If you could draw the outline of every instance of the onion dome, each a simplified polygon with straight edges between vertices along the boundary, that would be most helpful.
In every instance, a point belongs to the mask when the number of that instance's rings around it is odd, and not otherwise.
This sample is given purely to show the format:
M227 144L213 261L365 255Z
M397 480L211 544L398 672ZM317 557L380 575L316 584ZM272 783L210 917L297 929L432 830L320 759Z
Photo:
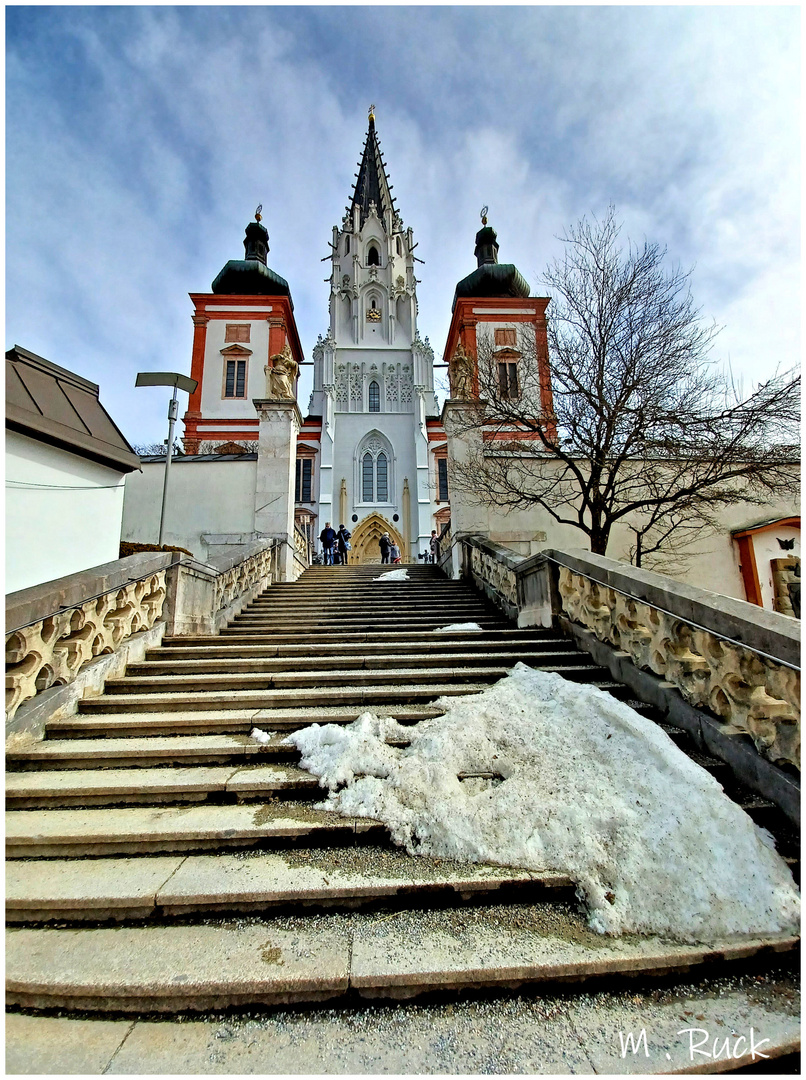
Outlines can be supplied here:
M211 290L214 294L235 295L249 295L290 296L290 288L287 281L267 266L267 256L269 249L269 236L267 230L261 223L259 209L255 220L246 227L244 242L245 256L244 260L229 260L213 281Z
M482 216L482 228L476 233L474 253L477 259L477 269L457 284L453 304L453 311L458 297L528 297L530 293L529 285L523 276L513 264L499 264L498 259L499 246L495 230L487 224L486 216Z

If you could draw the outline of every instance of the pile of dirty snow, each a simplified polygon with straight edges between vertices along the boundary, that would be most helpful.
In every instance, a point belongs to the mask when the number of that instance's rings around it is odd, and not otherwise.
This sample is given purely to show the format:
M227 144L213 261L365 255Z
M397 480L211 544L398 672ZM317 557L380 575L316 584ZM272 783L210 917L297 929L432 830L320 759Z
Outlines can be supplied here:
M436 633L442 633L458 631L481 631L482 627L477 622L468 622L464 623L456 623L435 629L431 632Z
M707 941L730 934L788 931L798 926L799 898L790 871L773 849L771 838L725 795L716 781L681 752L661 729L604 692L518 664L508 676L479 695L441 699L446 715L409 727L366 713L349 726L315 725L287 737L303 753L302 766L317 775L330 793L323 807L346 815L367 816L385 821L395 841L413 853L567 873L577 884L588 907L590 927L603 933L654 933L691 941ZM457 773L496 772L501 780L458 780ZM386 744L387 737L410 738L410 747L401 750Z
M381 574L380 576L373 579L373 581L405 581L410 580L407 570L402 567L401 568Z

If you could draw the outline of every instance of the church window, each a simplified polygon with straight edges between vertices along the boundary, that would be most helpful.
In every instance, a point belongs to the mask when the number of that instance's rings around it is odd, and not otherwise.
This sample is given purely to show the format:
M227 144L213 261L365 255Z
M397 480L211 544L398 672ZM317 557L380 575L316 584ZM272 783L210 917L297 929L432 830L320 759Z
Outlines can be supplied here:
M374 412L380 412L380 390L379 385L376 381L372 381L369 385L369 411Z
M381 452L378 456L376 464L376 476L377 480L376 489L377 495L376 502L386 502L388 499L388 483L387 460L385 453Z
M518 374L518 367L516 362L507 361L503 361L498 363L499 381L499 392L502 399L514 400L519 397Z
M380 256L378 248L374 244L369 246L367 257L367 266L380 266Z
M374 502L374 463L371 453L366 453L363 458L362 467L362 493L364 502Z
M396 248L398 256L402 256L402 246L400 237L396 237Z
M296 502L310 502L312 491L312 459L297 459L296 464L295 499Z
M449 500L448 487L448 479L447 458L437 458L438 501L442 502Z
M225 324L225 343L235 342L250 343L250 324L238 323L234 324Z
M224 398L244 398L246 395L246 360L228 360L226 362L225 385Z
M348 235L345 239L345 254L350 254L350 236Z
M514 347L516 344L516 329L495 329L495 346L505 346Z

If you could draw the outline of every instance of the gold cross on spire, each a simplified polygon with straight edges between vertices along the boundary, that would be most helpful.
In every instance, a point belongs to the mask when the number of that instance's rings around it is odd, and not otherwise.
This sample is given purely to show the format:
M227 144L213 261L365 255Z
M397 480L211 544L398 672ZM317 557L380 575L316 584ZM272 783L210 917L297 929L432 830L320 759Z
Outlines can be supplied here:
M368 117L369 121L374 123L375 119L375 104L370 104L368 112Z

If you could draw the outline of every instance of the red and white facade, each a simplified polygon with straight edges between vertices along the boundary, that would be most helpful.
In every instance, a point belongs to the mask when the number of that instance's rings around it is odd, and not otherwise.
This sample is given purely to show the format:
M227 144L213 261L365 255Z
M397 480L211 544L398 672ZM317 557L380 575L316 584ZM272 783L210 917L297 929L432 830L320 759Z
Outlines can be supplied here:
M234 443L248 450L256 449L258 421L253 399L266 398L266 369L270 364L270 359L288 345L296 362L302 363L303 355L289 296L256 296L210 294L189 294L194 306L193 320L194 328L191 375L199 384L191 397L184 418L184 446L186 454L195 454L212 444Z

